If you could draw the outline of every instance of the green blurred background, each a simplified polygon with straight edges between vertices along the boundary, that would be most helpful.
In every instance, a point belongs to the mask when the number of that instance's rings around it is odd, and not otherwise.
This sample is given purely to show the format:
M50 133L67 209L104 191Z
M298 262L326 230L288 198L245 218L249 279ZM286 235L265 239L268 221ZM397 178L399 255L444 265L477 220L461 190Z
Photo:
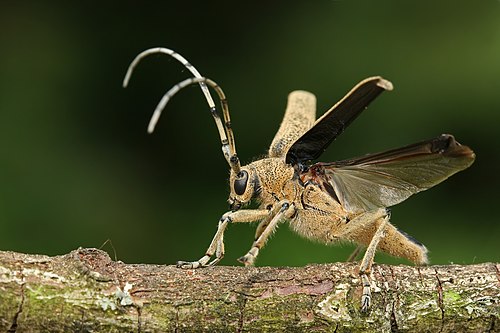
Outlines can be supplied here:
M401 146L448 132L475 150L478 159L472 167L431 190L415 196L392 209L392 222L428 246L433 264L499 261L498 177L500 100L500 1L328 1L322 0L266 3L194 1L96 3L3 1L0 5L0 249L59 255L79 247L100 247L107 239L111 240L118 259L128 262L161 263L199 259L214 234L219 216L226 211L228 168L221 154L216 130L198 87L184 90L169 104L153 136L146 133L147 122L164 91L190 74L168 56L150 56L138 67L127 90L120 87L129 62L143 49L158 46L170 47L188 58L202 73L221 84L229 99L239 155L243 163L265 153L282 118L288 92L297 89L309 90L318 96L318 114L329 108L363 77L380 74L394 83L395 90L382 96L323 154L321 161L332 161ZM353 245L325 246L298 237L283 224L259 256L258 265L298 265L345 260ZM225 265L236 265L235 259L249 250L256 225L233 225L227 231ZM403 263L380 254L378 262ZM113 256L113 249L108 243L103 248Z

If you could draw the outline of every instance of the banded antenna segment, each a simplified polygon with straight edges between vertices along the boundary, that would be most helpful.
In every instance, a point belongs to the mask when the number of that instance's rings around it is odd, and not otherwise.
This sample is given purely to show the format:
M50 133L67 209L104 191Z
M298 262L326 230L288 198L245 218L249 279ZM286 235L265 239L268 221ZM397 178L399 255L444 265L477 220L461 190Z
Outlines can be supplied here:
M176 52L170 49L161 47L156 47L144 51L136 56L129 66L123 81L123 88L127 87L134 69L142 59L150 55L159 53L169 55L178 61L193 74L194 78L187 79L177 84L166 92L158 104L149 123L148 130L149 134L153 132L163 110L168 102L178 91L191 84L198 83L206 99L215 122L220 136L223 154L228 163L233 171L237 173L240 171L240 164L236 152L234 136L231 126L228 104L222 89L213 81L202 76L194 66L182 56ZM208 86L215 90L218 95L222 106L224 120L223 124L216 109L214 101L209 91Z

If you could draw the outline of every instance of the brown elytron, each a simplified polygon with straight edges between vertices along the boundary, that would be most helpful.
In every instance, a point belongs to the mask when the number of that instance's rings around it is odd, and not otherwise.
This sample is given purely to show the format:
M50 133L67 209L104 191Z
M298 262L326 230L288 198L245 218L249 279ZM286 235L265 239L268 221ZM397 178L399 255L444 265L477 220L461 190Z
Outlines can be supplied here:
M287 221L293 230L307 238L329 244L343 239L359 245L352 257L362 248L367 247L358 269L363 287L361 305L363 312L369 308L371 300L370 274L376 249L397 257L405 258L417 264L426 264L428 260L425 246L398 229L389 222L390 215L387 208L405 200L411 195L429 188L443 181L455 173L465 169L473 163L475 156L471 149L458 143L452 135L444 134L435 138L400 148L342 161L327 163L313 163L336 137L377 97L384 91L392 90L392 83L380 77L371 77L360 82L340 101L316 120L316 100L313 94L303 91L293 91L288 97L288 103L282 123L269 148L268 156L241 167L236 154L235 143L230 122L228 105L222 89L213 81L204 77L183 57L171 50L163 48L153 48L138 55L129 68L124 81L125 87L134 68L143 57L155 53L164 53L180 61L195 76L176 85L164 95L156 110L149 127L151 133L161 112L170 98L181 89L190 84L198 83L205 95L219 132L223 153L230 167L230 211L223 214L218 223L218 228L204 256L195 261L179 261L176 266L190 269L209 266L218 263L224 255L224 232L229 223L259 222L251 249L238 260L246 265L252 265L268 238L280 223ZM208 88L214 88L221 102L224 122L220 118ZM258 203L257 208L245 208L252 200Z

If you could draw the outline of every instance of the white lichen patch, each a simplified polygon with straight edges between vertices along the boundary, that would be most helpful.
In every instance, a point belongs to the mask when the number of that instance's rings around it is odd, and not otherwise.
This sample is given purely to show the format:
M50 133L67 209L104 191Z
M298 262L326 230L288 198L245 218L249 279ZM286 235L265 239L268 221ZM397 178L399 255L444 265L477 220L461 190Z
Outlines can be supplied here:
M52 272L45 272L41 275L45 278L51 279L53 280L57 280L61 282L66 282L66 279L63 277L56 274Z
M52 303L51 300L57 300L56 302L60 303L59 299L64 301L63 302L73 305L76 305L83 308L91 308L94 304L94 299L97 297L95 292L89 291L76 290L64 291L60 288L54 288L50 287L46 288L44 286L27 284L25 286L26 293L26 297L28 297L33 301L40 301L46 304Z
M22 276L26 277L33 276L40 277L46 280L56 281L59 282L63 283L67 282L66 278L52 272L37 270L39 269L24 268L22 271Z
M318 308L317 312L327 318L333 321L351 321L352 319L346 306L347 302L347 295L350 287L349 284L340 284L335 287L334 293L329 295L317 305Z
M417 316L425 316L431 313L438 312L440 311L437 301L437 300L433 299L432 300L428 300L423 302L421 301L417 301L413 303L408 305L408 312L407 319L411 320L417 318Z
M492 306L496 304L497 300L494 297L488 296L478 298L474 299L467 298L462 301L466 304L465 309L469 317L475 317L484 316L488 314Z
M14 276L13 275L11 270L6 268L2 266L0 266L0 283L8 283L14 280L16 280Z
M2 275L6 275L10 274L10 270L2 266L0 266L0 274Z
M97 301L98 306L100 306L101 307L103 311L105 311L109 309L113 311L117 309L117 306L115 300L108 297L103 297Z
M134 303L132 298L129 292L131 289L133 285L131 283L127 282L124 287L123 291L118 287L116 292L115 293L115 297L120 303L120 305L125 306L131 305Z
M123 291L120 287L116 287L116 291L114 293L111 297L107 296L100 298L96 303L105 311L109 309L113 311L117 309L120 306L125 306L136 305L131 295L130 296L130 291L134 285L128 282L127 282L123 288Z
M0 266L0 282L6 283L10 282L23 283L31 277L36 277L37 279L48 280L55 282L63 283L67 282L66 278L55 273L31 268L23 268L22 271L13 270Z

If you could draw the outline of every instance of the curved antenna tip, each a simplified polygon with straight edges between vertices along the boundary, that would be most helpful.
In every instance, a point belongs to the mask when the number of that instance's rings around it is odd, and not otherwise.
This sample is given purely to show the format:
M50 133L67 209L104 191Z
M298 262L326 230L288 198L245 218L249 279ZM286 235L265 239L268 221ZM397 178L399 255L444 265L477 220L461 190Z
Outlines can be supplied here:
M156 108L150 121L148 125L147 133L152 134L154 131L157 123L161 114L162 109L163 111L164 105L163 106L161 101L159 105L157 108Z
M124 88L127 88L129 79L128 77L125 77L122 83L122 87Z
M148 127L147 132L148 134L152 134L154 132L155 126L150 123Z
M130 64L128 68L124 79L122 84L123 88L126 88L127 86L134 69L141 60L145 57L151 54L158 53L163 53L171 55L173 52L171 50L159 47L154 47L156 48L151 48L144 51L137 55Z
M128 84L130 80L130 78L132 74L133 68L132 63L127 70L126 74L123 80L122 85L123 88L127 88Z

